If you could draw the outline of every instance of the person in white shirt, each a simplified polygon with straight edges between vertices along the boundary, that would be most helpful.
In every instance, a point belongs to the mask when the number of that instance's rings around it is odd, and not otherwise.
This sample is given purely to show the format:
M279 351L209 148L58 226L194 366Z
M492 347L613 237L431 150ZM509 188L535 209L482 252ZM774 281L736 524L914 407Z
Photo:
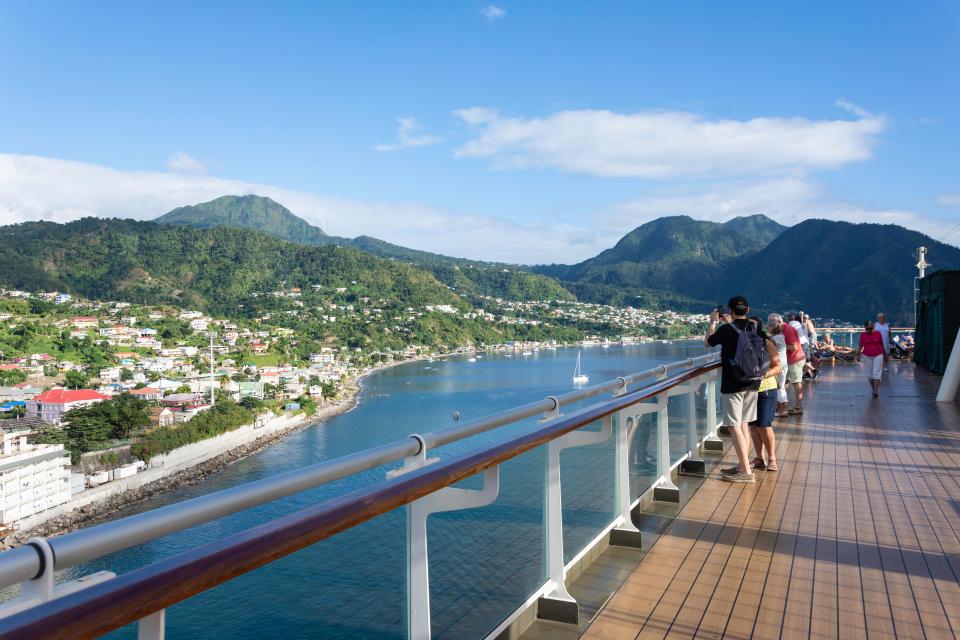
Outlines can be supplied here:
M889 358L890 348L890 326L886 321L886 317L884 313L878 313L874 329L882 336L884 349L883 358L884 364L886 364Z
M800 312L801 313L791 316L790 326L796 330L799 337L799 341L805 355L805 360L804 369L809 377L813 377L814 368L812 362L812 353L810 341L806 325L803 321L804 313Z

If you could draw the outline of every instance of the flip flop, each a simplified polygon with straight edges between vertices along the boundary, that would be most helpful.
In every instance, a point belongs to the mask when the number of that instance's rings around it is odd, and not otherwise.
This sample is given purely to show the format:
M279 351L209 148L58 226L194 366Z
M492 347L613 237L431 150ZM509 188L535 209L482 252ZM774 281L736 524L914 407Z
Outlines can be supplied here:
M766 471L772 472L776 472L779 470L775 463L774 465L768 466L766 467Z

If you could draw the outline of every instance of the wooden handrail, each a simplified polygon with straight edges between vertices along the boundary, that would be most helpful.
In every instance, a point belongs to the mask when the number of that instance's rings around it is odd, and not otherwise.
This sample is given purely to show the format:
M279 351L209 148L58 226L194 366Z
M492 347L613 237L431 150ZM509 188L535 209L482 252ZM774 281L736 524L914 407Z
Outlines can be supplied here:
M92 638L129 624L241 575L513 458L633 404L647 400L720 367L719 363L712 363L664 380L645 388L586 408L564 419L559 419L532 432L518 436L501 444L451 458L384 482L366 487L132 571L97 585L43 604L0 620L0 638Z

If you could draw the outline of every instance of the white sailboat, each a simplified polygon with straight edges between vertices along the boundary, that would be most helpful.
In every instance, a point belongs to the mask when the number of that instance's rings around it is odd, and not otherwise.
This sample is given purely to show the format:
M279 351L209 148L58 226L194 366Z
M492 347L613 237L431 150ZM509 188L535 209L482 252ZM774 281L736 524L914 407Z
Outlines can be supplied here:
M579 350L574 374L573 379L574 384L583 384L589 381L589 377L581 372L581 354Z

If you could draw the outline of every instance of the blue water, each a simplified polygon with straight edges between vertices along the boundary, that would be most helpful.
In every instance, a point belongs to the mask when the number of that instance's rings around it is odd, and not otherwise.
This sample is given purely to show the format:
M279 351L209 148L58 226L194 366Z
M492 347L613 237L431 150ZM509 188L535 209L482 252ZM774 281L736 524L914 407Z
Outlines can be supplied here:
M400 509L208 591L167 610L167 629L171 638L403 638L405 626L405 522ZM542 350L528 357L488 354L472 364L463 357L401 365L367 377L356 409L298 432L200 482L134 507L130 514L329 459L453 423L451 411L458 410L463 421L570 390L576 349ZM500 497L489 507L431 516L429 526L432 620L435 638L481 638L524 601L545 579L543 564L544 451L537 449L502 465ZM65 578L104 569L122 573L313 504L324 499L382 479L385 469L378 469L185 531L65 571ZM567 451L562 456L565 549L568 560L613 518L613 443L609 442ZM704 348L694 341L583 349L583 369L595 383L664 363L702 354ZM632 478L634 497L644 490L655 476L656 438L645 424L634 440ZM686 407L684 398L671 399L671 458L684 454ZM536 423L532 420L433 451L440 456L488 444ZM134 626L117 631L112 637L133 638ZM480 486L477 477L462 486Z

